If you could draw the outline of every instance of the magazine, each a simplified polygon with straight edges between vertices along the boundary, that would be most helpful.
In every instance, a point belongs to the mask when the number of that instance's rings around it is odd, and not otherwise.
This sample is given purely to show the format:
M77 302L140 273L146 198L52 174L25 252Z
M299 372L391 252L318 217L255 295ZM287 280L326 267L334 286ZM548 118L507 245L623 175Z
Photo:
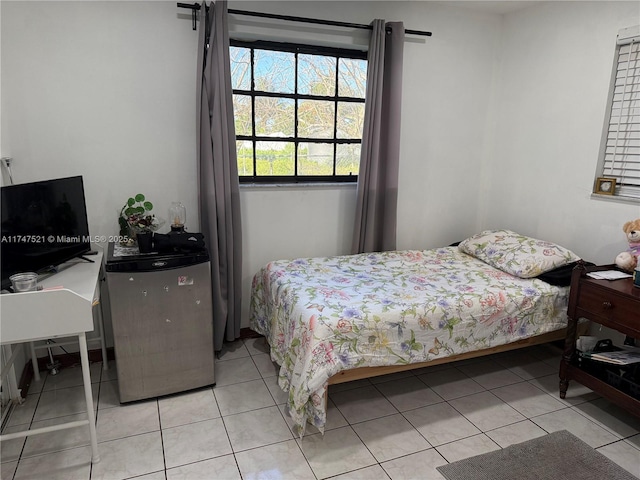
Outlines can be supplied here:
M588 273L587 272L587 276L595 279L618 280L616 279L629 278L633 275L622 272L614 270L608 270L606 271L596 271Z
M621 365L626 365L640 362L640 349L635 349L633 350L624 350L609 352L595 352L588 355L590 359L614 364Z

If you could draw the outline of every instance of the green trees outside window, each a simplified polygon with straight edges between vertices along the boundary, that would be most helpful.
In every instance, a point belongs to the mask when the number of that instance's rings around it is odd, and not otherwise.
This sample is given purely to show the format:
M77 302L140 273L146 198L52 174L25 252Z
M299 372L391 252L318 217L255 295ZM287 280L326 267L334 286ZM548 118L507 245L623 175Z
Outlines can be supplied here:
M238 166L240 182L296 182L357 181L363 124L367 69L366 52L320 47L262 42L243 42L233 41L230 49Z

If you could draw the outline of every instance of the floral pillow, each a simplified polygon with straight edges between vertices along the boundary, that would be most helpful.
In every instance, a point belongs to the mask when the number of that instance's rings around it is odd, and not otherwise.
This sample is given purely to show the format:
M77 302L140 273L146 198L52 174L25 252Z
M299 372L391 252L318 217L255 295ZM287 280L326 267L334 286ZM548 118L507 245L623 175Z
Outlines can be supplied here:
M468 238L460 243L459 250L477 258L492 266L512 275L522 278L532 278L554 269L574 262L580 259L577 255L563 247L550 242L544 241L529 237L507 230L487 230Z

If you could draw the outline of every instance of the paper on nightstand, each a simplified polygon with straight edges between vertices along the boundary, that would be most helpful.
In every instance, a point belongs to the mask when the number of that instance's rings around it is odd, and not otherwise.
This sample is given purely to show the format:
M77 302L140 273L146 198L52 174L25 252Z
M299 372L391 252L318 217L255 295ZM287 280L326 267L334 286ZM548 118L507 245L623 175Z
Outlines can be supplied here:
M587 276L596 279L615 280L624 278L628 278L632 277L632 275L622 272L615 270L609 270L605 271L599 271L587 273Z

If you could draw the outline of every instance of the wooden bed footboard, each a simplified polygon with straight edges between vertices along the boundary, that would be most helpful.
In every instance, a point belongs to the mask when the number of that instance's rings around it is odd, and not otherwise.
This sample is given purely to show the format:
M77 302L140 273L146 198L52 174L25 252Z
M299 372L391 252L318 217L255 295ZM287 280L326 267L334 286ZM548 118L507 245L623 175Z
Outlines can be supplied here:
M475 351L468 352L443 358L438 358L430 361L418 363L399 365L372 367L361 367L353 369L341 371L329 379L328 384L331 385L383 375L426 367L498 353L565 339L566 333L566 328L506 344ZM578 335L585 334L588 330L589 326L589 322L584 322L578 325Z

